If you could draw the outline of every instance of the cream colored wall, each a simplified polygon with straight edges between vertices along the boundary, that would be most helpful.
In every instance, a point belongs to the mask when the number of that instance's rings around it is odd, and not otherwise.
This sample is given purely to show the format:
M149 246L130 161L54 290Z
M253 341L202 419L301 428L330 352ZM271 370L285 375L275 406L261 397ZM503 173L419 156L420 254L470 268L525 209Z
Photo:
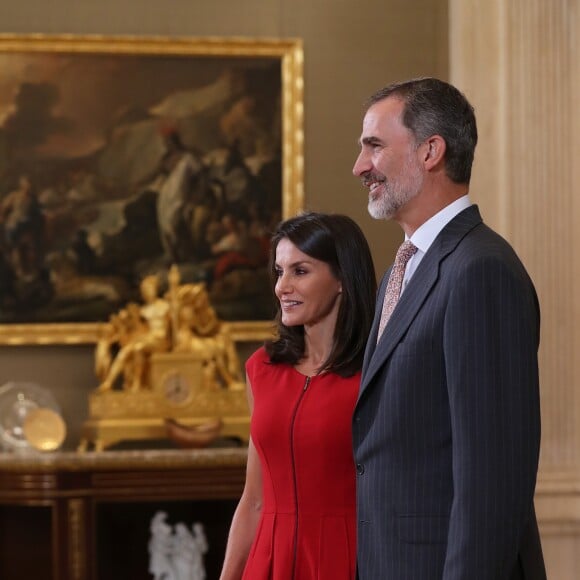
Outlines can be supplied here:
M542 335L540 349L540 369L543 431L536 499L536 506L549 578L553 580L575 580L580 577L580 392L580 359L577 354L580 341L580 295L577 290L580 279L580 263L575 255L580 241L578 225L580 218L580 167L575 158L580 146L580 63L578 48L580 29L580 0L450 0L450 60L451 80L462 86L476 107L482 142L476 155L472 187L473 196L481 205L489 223L510 240L524 261L536 285L542 310Z
M357 147L364 100L376 89L393 80L420 75L448 76L447 0L367 0L361 3L354 0L215 0L209 1L177 0L29 0L25 2L7 1L0 3L0 31L15 33L133 34L137 35L301 37L304 41L305 69L305 205L309 209L347 213L361 224L371 243L377 271L381 272L390 262L401 237L397 226L373 221L366 213L366 194L351 173ZM72 446L78 438L78 429L87 412L86 394L97 384L92 369L92 349L88 347L31 346L27 347L0 347L0 385L9 380L34 380L52 389L60 401L71 430L66 446Z

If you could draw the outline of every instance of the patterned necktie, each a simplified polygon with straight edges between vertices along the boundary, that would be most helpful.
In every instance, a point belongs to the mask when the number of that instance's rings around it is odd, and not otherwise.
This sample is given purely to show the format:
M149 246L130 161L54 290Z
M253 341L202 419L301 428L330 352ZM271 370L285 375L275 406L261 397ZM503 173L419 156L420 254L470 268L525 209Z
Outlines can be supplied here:
M400 295L406 266L408 261L417 251L417 247L407 239L399 248L396 255L394 264L390 274L385 294L377 339L378 342L387 323L395 307Z

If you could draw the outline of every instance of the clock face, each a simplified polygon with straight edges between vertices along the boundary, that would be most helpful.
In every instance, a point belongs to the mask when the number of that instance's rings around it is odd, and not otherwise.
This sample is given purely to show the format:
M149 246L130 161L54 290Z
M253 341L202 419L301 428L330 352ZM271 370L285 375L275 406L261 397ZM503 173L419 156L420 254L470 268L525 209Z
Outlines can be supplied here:
M180 405L186 403L190 398L192 391L190 383L186 376L177 371L171 371L164 376L162 383L164 396L169 403L176 405Z

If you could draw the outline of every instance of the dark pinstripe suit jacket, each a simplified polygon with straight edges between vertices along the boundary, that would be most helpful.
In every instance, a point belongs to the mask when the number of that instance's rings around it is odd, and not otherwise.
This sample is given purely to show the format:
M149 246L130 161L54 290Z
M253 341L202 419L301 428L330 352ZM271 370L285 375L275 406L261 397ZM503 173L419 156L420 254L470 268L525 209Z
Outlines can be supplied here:
M540 425L537 351L539 340L539 309L535 291L525 269L507 242L483 224L476 205L461 212L442 230L422 260L401 297L377 346L379 306L366 351L361 389L353 420L354 451L357 466L358 572L360 580L484 580L545 579L545 574L533 503L539 453ZM382 306L388 271L380 286L377 303Z

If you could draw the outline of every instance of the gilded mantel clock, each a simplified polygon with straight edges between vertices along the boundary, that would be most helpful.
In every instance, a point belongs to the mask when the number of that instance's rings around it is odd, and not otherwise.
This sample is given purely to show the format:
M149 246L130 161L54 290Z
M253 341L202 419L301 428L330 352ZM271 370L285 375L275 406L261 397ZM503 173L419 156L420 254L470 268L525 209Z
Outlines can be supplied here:
M98 450L123 440L165 438L167 420L171 419L187 427L204 428L210 425L221 425L220 436L234 436L246 441L249 437L249 417L245 389L235 344L228 326L220 322L212 306L204 283L180 284L180 270L174 264L167 273L167 290L161 296L159 275L147 275L140 284L144 305L130 303L110 317L109 323L104 326L95 349L95 370L100 382L96 390L89 395L89 419L83 424L80 451L92 444Z
M174 419L186 426L197 427L221 420L220 436L238 438L246 442L249 437L249 417L244 383L235 383L226 388L209 384L206 377L203 356L191 353L158 353L151 356L150 366L151 388L136 390L114 390L91 393L89 400L89 418L83 425L80 450L85 450L90 446L100 450L124 440L162 439L167 436L165 419Z
M184 405L191 399L193 391L191 382L186 373L178 369L171 369L161 377L161 389L166 402L171 405L174 405L178 407Z

